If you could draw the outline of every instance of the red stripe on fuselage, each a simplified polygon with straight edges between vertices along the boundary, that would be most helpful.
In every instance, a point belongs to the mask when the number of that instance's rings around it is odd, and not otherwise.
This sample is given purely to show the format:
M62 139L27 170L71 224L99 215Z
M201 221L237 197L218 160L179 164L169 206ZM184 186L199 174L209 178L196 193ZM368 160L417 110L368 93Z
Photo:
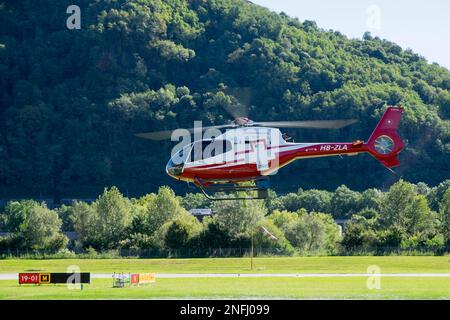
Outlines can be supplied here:
M253 179L261 176L260 170L259 172L255 163L249 163L237 164L238 161L242 161L245 159L241 159L230 162L223 162L219 164L213 164L201 166L185 168L180 178L182 179L191 180L195 177L208 180L221 179ZM298 145L296 149L278 152L275 160L269 160L269 166L271 172L276 170L292 161L300 158L329 156L343 154L367 152L367 145L356 147L351 143L334 143L324 144L320 144L305 146ZM294 145L283 145L282 147L291 147ZM221 167L228 164L236 164L231 166ZM304 151L306 150L316 149L311 151ZM330 150L326 150L329 146Z

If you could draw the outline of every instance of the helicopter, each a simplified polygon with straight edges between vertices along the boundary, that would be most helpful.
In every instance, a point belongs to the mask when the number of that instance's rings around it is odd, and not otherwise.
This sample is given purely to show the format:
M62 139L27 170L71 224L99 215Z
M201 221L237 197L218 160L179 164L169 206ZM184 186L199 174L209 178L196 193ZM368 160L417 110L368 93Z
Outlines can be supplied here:
M166 171L169 176L178 180L192 183L200 189L206 197L212 200L251 199L264 199L268 197L269 177L277 173L279 169L298 159L343 155L352 156L367 152L389 169L399 166L398 154L403 150L405 144L397 132L403 111L402 107L389 106L367 141L357 140L350 142L339 142L301 143L291 142L289 136L281 133L280 128L340 129L357 122L353 119L343 120L276 121L268 122L256 122L246 117L236 117L231 123L223 125L186 129L185 134L197 133L210 130L229 129L224 133L215 134L212 138L201 137L176 148L166 166ZM164 131L135 134L139 137L154 140L162 140L171 136L173 141L175 131ZM238 191L256 191L257 196L231 196ZM214 195L219 192L226 195L218 197Z

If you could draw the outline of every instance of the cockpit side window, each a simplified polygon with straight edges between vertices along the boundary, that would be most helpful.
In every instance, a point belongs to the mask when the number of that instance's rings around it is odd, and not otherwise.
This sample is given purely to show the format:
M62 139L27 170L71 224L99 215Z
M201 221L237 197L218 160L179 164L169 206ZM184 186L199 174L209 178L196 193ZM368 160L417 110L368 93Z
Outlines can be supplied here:
M205 140L201 141L198 141L194 143L190 156L190 162L201 160L203 160L220 155L232 150L232 145L230 141L226 140Z

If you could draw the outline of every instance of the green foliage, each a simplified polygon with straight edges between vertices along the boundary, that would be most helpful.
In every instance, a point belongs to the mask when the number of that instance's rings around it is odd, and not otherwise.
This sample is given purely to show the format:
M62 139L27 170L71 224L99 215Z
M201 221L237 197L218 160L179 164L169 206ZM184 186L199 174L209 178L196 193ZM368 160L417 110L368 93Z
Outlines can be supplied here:
M376 189L368 189L361 193L361 197L360 201L359 206L362 209L372 209L376 211L378 211L380 207L382 196L383 195L381 191Z
M331 200L332 202L332 197L331 193L323 190L311 189L312 190L307 190L299 192L299 200L301 204L301 208L302 208L308 211L326 212L330 212L332 209Z
M351 190L344 185L342 185L336 189L331 200L331 209L335 217L340 218L347 218L358 211L361 199L361 195L357 192Z
M449 187L444 194L442 201L440 204L440 218L442 222L442 233L446 242L450 244L450 187Z
M216 218L220 228L224 230L233 238L237 238L240 236L249 236L251 232L253 232L259 221L261 221L267 212L263 201L228 200L224 201L218 201L213 203L213 211L217 213Z
M313 21L299 21L241 0L178 1L144 0L90 1L82 6L82 30L66 30L61 18L69 2L61 1L56 4L45 1L36 6L33 0L23 0L19 3L8 1L0 7L0 128L0 196L7 197L48 195L56 198L93 196L107 186L116 185L136 196L157 190L160 185L167 184L184 192L184 186L166 176L164 166L170 154L171 142L148 142L134 137L135 132L191 127L193 120L202 120L207 124L222 124L228 120L221 107L234 104L225 88L248 87L251 94L251 118L257 120L356 118L361 122L342 132L314 131L290 132L297 141L327 141L368 137L386 105L401 104L406 108L400 131L409 144L401 155L403 177L409 181L422 181L433 186L448 176L448 156L450 152L450 74L447 69L427 62L424 58L391 42L367 34L361 39L349 39L339 32L323 30ZM308 160L283 168L274 180L277 192L289 192L305 186L332 191L344 182L353 190L384 186L390 175L377 161L362 156L342 161L330 158ZM328 212L326 195L313 192L302 195L301 203L309 211L315 197L324 204L314 210ZM295 197L286 196L288 207L282 207L276 198L268 209L299 210ZM349 216L363 208L348 212L342 202L337 215ZM434 211L438 201L429 202Z
M61 221L55 211L50 210L44 205L34 205L29 216L25 220L16 236L20 238L24 242L23 247L29 247L33 249L42 249L52 251L57 251L67 245L67 238L60 233Z
M64 205L64 204L60 206L62 207L57 208L56 211L59 217L62 221L62 227L61 227L63 231L74 231L74 225L73 225L76 218L75 217L72 206Z
M319 213L311 213L309 214L303 214L299 216L286 233L286 237L294 247L298 249L301 253L305 254L332 253L336 247L336 243L339 239L339 232L338 227L329 216Z
M172 249L180 249L188 247L190 241L200 233L201 229L201 225L195 217L187 213L183 213L171 221L167 222L169 224L165 229L164 239L165 247Z
M19 202L17 201L12 201L8 202L1 216L1 221L2 229L7 232L17 232L21 230L23 224L29 217L33 209L38 203L32 200L24 200Z
M203 208L207 208L211 206L211 201L205 197L202 193L187 193L182 199L181 205L187 210Z
M101 247L111 248L115 247L120 240L124 237L127 229L131 223L131 207L128 199L124 197L116 187L112 187L112 188L104 190L103 194L92 204L93 209L95 212L96 237L101 245Z
M203 221L203 226L201 231L197 238L197 247L204 248L226 248L234 246L230 237L225 230L222 229L218 222L216 218L208 218Z
M434 210L438 211L439 210L439 206L442 200L443 200L444 194L450 186L450 179L446 179L437 185L436 187L432 188L427 197L431 208Z
M345 230L341 244L347 249L351 249L355 248L362 249L372 249L376 248L379 244L379 235L375 229L375 224L376 220L371 219L367 219L366 217L358 215L354 215L349 222L345 225Z
M74 215L74 219L73 226L74 224L74 229L77 233L79 237L80 243L87 247L95 242L97 237L96 232L96 223L100 222L96 217L96 213L92 207L86 203L81 201L75 201L72 206L72 211Z
M286 238L283 231L275 225L272 219L262 219L258 224L259 229L254 232L254 244L256 248L269 248L274 249L283 254L290 254L294 253L294 249L290 243ZM264 229L262 227L275 237L276 238L272 238L264 233Z
M68 241L67 237L60 233L62 223L55 211L48 209L44 203L40 204L35 201L25 201L8 203L2 216L8 231L12 232L11 236L5 240L7 247L12 248L39 250L45 250L49 252L55 252L67 246Z
M380 221L381 225L385 227L395 228L398 232L402 234L420 232L428 228L434 227L431 221L433 218L426 199L423 195L417 195L415 186L412 184L401 180L393 185L385 196L382 203L380 213L381 220Z
M173 191L169 188L164 186L159 188L158 194L148 196L147 209L147 219L146 223L147 227L147 234L153 234L157 230L163 226L166 222L182 214L186 214L186 210L181 206L180 201L175 195Z
M440 231L441 225L438 215L429 208L427 199L424 194L418 194L425 189L401 180L391 187L379 200L379 213L374 209L367 208L362 210L358 215L354 215L346 227L342 244L347 248L373 249L380 248L411 248L426 247L432 249L441 248L445 245L444 234Z
M270 214L268 218L274 222L275 226L279 228L285 232L290 228L297 219L299 215L298 213L288 211L284 210L282 211L276 210ZM303 211L299 214L304 214L307 212Z
M353 214L343 229L343 237L331 214L312 212L302 208L294 212L275 209L267 216L266 201L256 200L252 201L230 200L213 202L203 201L194 193L179 198L168 186L161 187L158 194L149 194L143 197L127 200L116 187L106 189L91 205L77 200L70 206L62 206L55 210L49 210L45 205L29 200L8 202L0 216L3 229L11 233L0 240L0 251L15 249L22 250L42 250L64 254L63 250L86 251L99 252L98 258L108 250L123 249L153 249L161 254L180 249L191 253L223 248L248 249L253 238L256 250L270 249L272 253L312 255L360 252L381 254L394 250L416 250L421 248L430 252L441 252L449 242L449 229L450 187L445 191L439 203L439 212L431 211L426 197L437 190L425 188L423 184L415 185L400 179L386 193L371 188L360 194L360 201L352 200L355 207L342 200L340 208L363 207L357 214ZM187 207L211 207L214 213L213 217L208 217L201 223L183 208L182 204ZM312 189L311 198L320 199L317 195L325 195L329 199L344 199L343 194L356 194L342 185L334 194ZM60 231L63 221L77 233L77 240L68 244L68 240ZM309 192L300 190L298 194L292 194L286 198L293 203Z
M155 247L155 245L154 241L151 236L150 236L146 234L138 233L134 233L129 235L126 239L122 240L119 244L120 248L129 249L150 249Z
M84 245L91 245L95 248L109 249L117 247L120 241L125 238L126 232L129 228L132 221L130 201L122 195L116 187L104 190L103 194L91 205L81 202L74 203L74 213L75 217L74 227L81 239Z
M282 210L284 206L282 202L282 197L279 197L275 191L271 189L268 189L268 195L265 201L265 206L267 207L268 211L268 212L272 212L275 210Z
M195 57L195 53L193 50L184 48L183 46L175 44L175 43L169 40L157 40L149 44L150 47L156 49L161 57L166 60L187 61Z

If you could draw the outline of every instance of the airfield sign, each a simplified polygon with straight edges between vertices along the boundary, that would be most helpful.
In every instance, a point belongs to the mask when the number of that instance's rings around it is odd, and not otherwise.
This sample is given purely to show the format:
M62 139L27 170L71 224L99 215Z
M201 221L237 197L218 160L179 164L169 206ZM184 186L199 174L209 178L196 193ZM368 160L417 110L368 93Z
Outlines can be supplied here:
M19 273L18 279L20 284L64 284L68 283L73 284L82 284L80 283L86 284L90 283L90 273L85 272L81 273Z

